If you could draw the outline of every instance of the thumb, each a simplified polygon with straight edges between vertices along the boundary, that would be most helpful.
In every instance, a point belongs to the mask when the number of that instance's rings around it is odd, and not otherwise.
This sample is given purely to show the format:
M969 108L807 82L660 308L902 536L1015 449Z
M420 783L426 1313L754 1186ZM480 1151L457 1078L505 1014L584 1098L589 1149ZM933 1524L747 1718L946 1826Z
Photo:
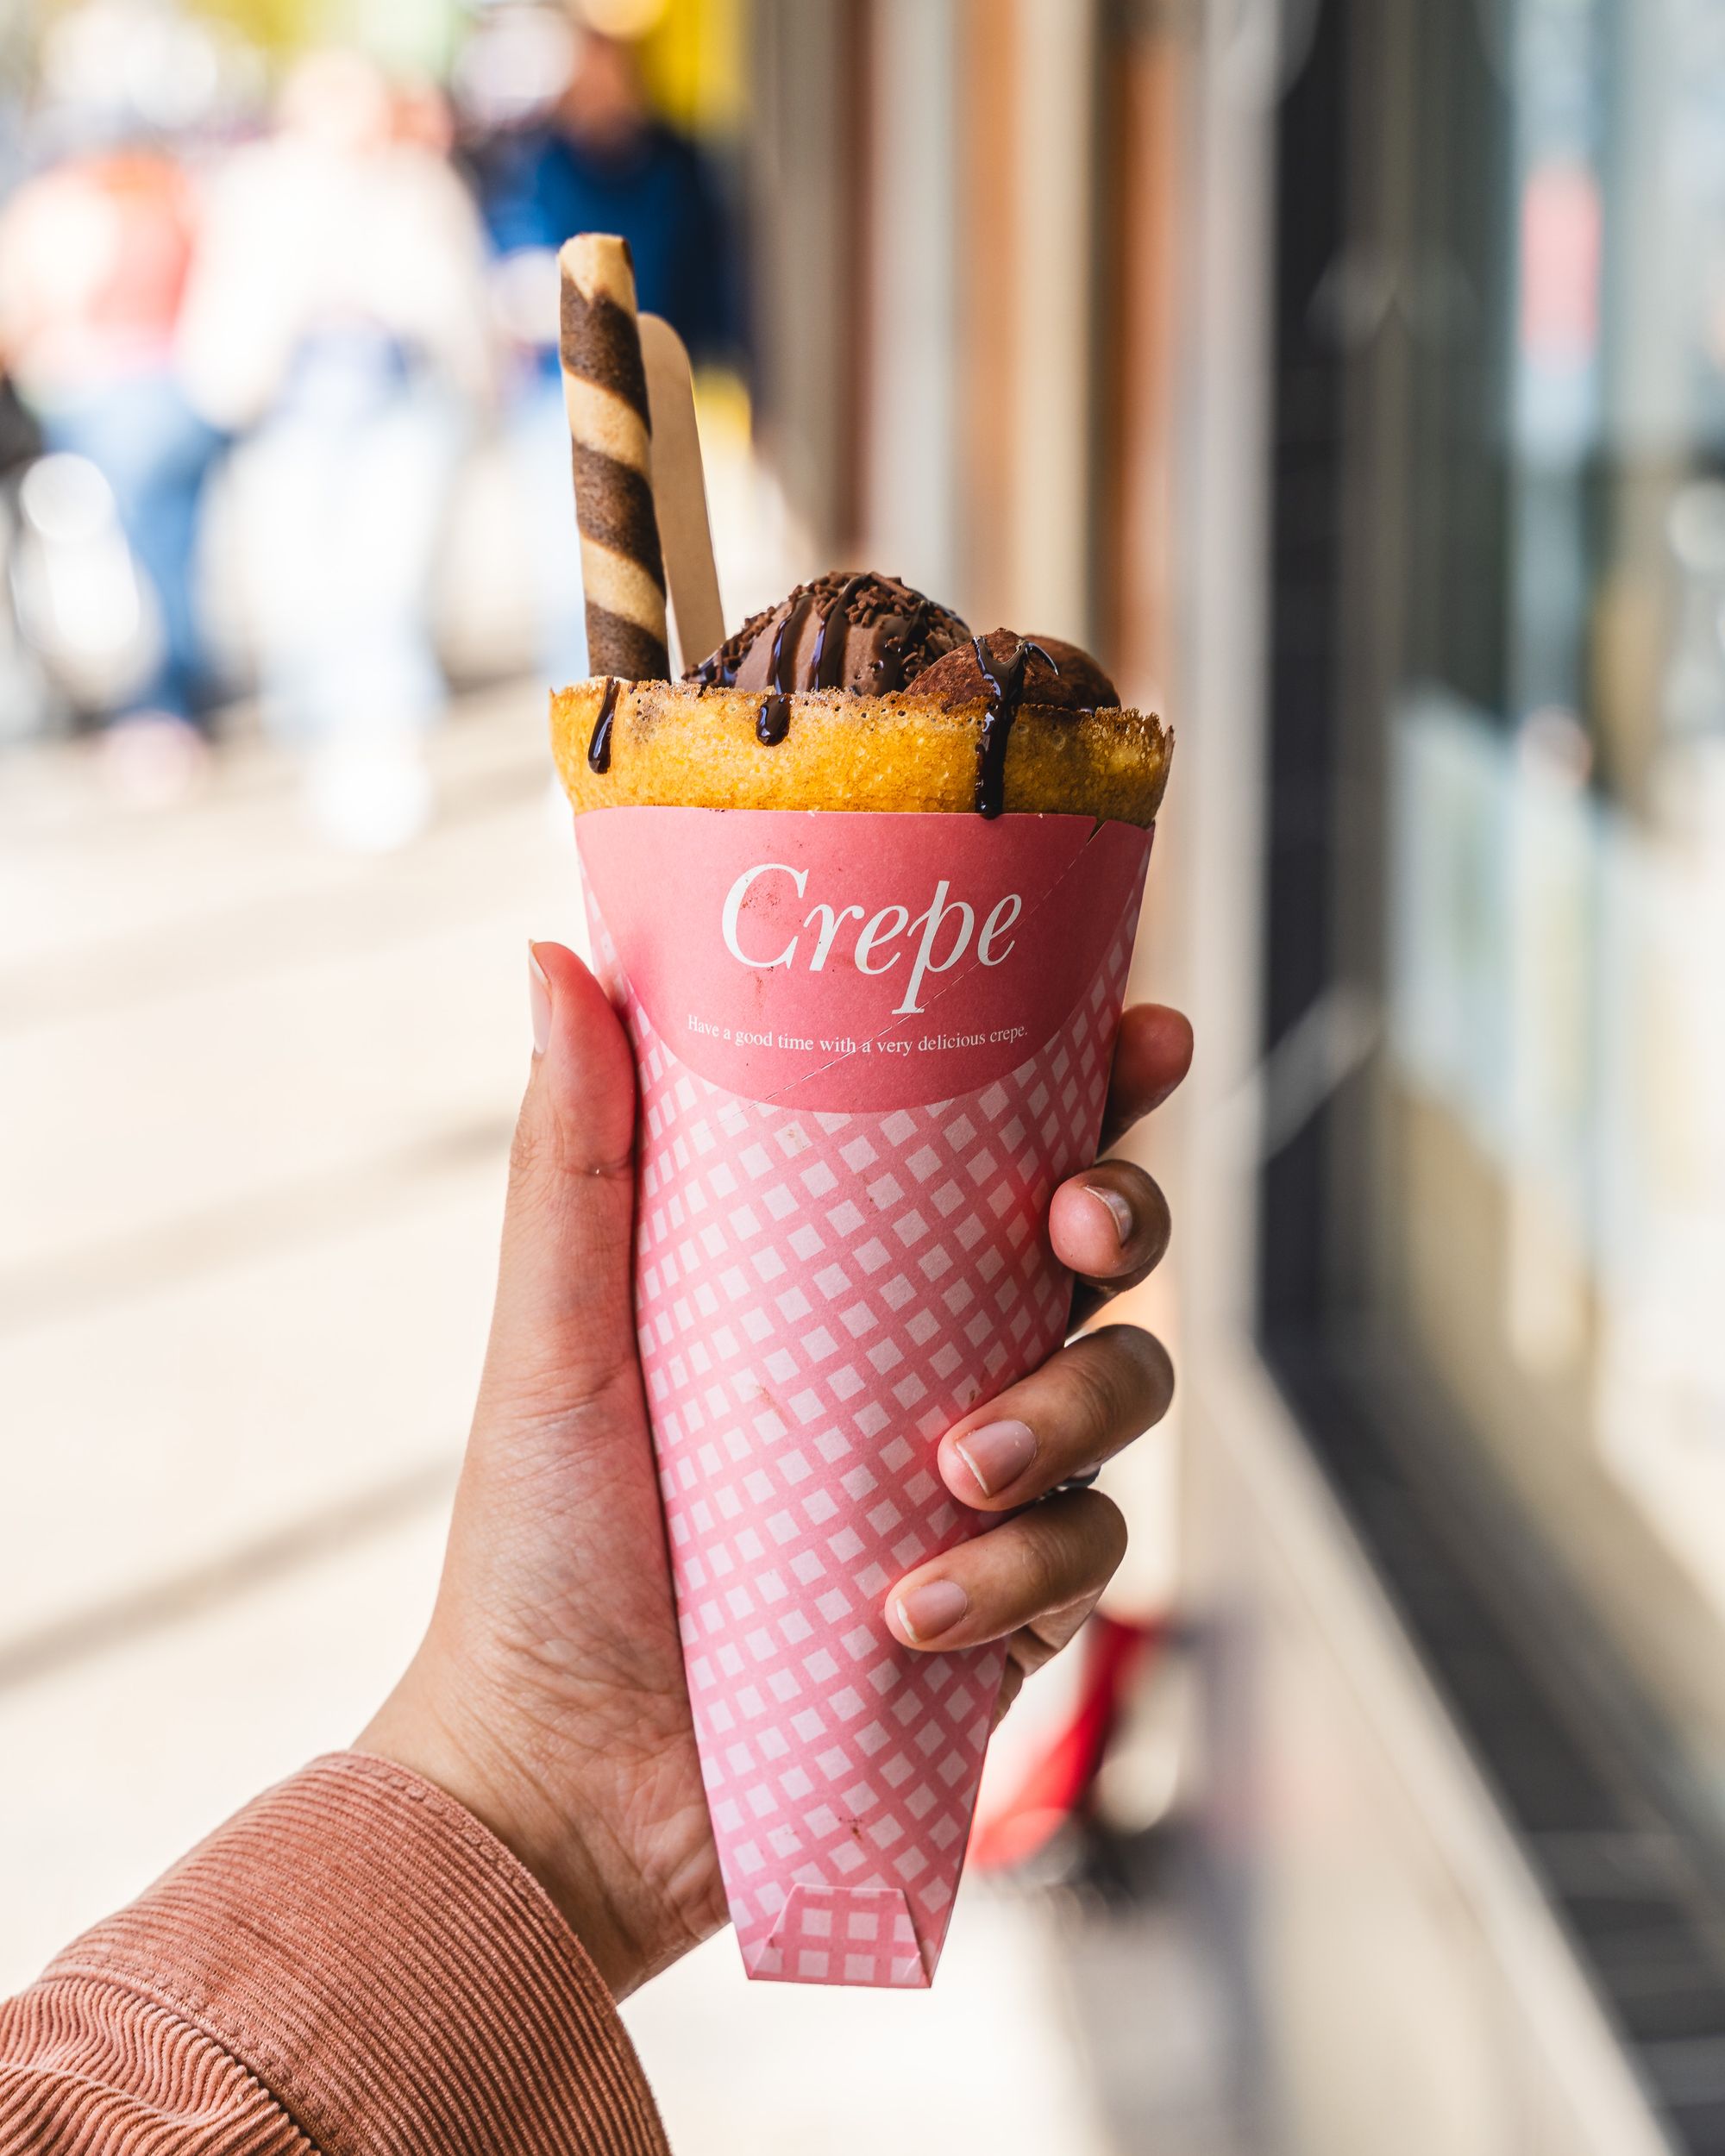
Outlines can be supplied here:
M621 1023L593 974L573 952L554 943L529 945L536 1054L511 1150L498 1293L485 1375L485 1394L538 1415L555 1415L578 1409L622 1377L634 1382L635 1353L631 1267L636 1080L632 1055Z

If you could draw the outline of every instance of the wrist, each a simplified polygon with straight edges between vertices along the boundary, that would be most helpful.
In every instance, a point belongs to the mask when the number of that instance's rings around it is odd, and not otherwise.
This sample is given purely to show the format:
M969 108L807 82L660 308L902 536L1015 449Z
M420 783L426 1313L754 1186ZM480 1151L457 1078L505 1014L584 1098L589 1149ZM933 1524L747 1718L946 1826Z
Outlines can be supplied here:
M581 1945L614 1998L620 2001L684 1949L656 1942L630 1894L608 1876L570 1816L570 1808L555 1801L544 1779L523 1765L516 1750L486 1730L462 1728L430 1697L416 1668L411 1670L355 1741L354 1750L390 1760L431 1783L475 1817L532 1873Z

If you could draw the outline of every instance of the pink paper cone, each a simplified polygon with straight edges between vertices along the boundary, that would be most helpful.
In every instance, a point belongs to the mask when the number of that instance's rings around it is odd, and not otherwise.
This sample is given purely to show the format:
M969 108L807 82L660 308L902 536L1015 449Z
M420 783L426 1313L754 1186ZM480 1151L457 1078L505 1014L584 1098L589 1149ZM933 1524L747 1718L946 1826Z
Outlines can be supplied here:
M1003 1663L1002 1647L921 1656L900 1647L884 1626L883 1596L902 1573L988 1524L950 1498L934 1468L938 1438L965 1410L1041 1363L1064 1335L1072 1282L1051 1254L1044 1222L1055 1185L1095 1156L1150 835L1076 818L958 818L618 808L579 822L596 963L629 1023L642 1079L636 1303L693 1716L729 1903L749 1975L800 1982L926 1986L948 1926Z

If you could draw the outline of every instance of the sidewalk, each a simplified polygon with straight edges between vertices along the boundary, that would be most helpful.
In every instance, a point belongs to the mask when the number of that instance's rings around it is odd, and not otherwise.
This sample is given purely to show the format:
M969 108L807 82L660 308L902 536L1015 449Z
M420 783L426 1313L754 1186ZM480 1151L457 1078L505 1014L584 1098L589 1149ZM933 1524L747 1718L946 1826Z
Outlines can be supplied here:
M240 747L201 805L152 820L106 808L74 750L13 758L0 793L0 1515L6 1529L0 1576L0 1992L22 1984L65 1939L132 1893L260 1785L351 1737L405 1660L427 1612L489 1307L507 1140L526 1064L525 939L578 935L574 850L550 812L540 699L515 689L470 701L436 744L442 812L424 841L381 862L328 856L302 835L290 774L262 748ZM729 1939L717 1939L630 2008L681 2156L988 2150L995 2156L1117 2156L1089 2084L1050 1910L1036 1897L969 1889L932 1995L868 1996L744 1985Z

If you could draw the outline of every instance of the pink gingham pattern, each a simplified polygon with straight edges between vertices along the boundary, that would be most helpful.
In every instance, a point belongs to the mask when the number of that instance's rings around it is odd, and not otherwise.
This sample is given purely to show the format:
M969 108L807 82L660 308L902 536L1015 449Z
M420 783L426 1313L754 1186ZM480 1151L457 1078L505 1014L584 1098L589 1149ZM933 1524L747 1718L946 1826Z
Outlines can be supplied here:
M923 1987L931 1980L948 1925L1004 1659L1003 1646L925 1657L900 1647L882 1620L885 1592L908 1569L976 1532L982 1520L949 1497L934 1468L937 1441L959 1414L1041 1363L1064 1336L1072 1280L1051 1256L1044 1224L1053 1188L1093 1157L1137 918L1132 908L1061 1031L1006 1077L954 1100L875 1113L818 1112L745 1099L697 1075L674 1056L624 980L591 899L594 956L630 1031L641 1076L636 1307L696 1732L730 1907L750 1975L819 1983Z

